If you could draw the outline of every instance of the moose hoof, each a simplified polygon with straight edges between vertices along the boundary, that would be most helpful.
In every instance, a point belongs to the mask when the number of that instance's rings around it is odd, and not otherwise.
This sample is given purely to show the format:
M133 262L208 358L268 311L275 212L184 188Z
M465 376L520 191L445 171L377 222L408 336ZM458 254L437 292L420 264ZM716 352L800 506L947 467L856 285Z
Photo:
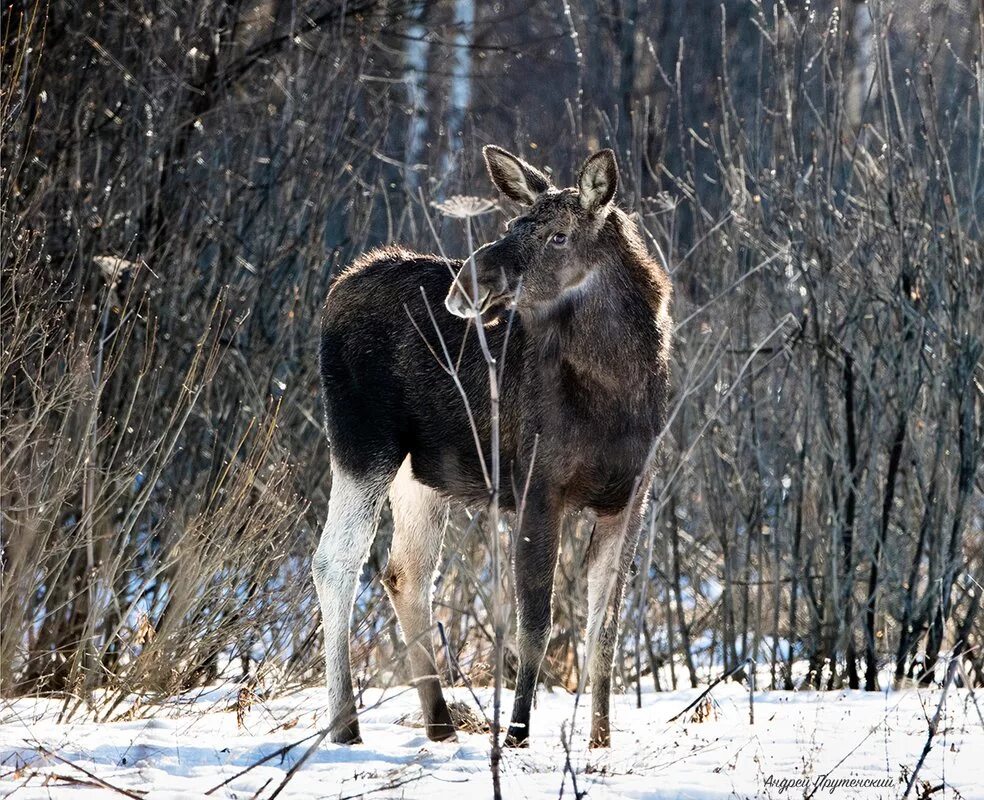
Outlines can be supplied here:
M434 701L429 713L425 713L425 728L428 739L436 742L457 740L454 716L441 695L438 686L438 694Z
M529 748L529 741L527 733L525 729L515 729L511 728L508 733L504 742L504 746L508 748Z
M426 726L427 737L432 741L439 742L453 742L457 741L457 737L455 729L453 725L445 724L435 724Z
M333 728L329 736L330 742L334 744L347 745L351 745L362 744L362 740L358 722L355 721L350 723L338 725Z

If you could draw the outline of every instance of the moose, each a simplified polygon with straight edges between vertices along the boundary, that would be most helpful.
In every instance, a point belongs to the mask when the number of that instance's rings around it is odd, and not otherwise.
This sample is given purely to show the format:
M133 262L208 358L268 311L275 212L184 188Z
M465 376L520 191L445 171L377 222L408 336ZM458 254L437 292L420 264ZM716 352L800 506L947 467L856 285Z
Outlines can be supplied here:
M528 744L531 705L550 632L553 576L564 515L589 510L595 519L587 552L589 661L592 707L590 746L610 747L609 696L622 590L633 558L652 479L654 454L665 416L671 329L669 277L662 265L648 254L633 220L614 203L619 174L612 150L598 151L582 165L576 187L557 189L540 169L491 144L483 149L490 179L503 194L523 208L500 237L460 262L392 247L367 252L339 275L328 292L321 325L320 363L332 473L328 517L311 569L322 610L331 742L361 742L350 671L349 626L357 585L387 495L391 505L394 527L389 559L381 577L401 627L430 740L455 739L455 728L441 689L434 653L431 598L451 502L489 503L488 464L500 464L499 507L515 522L512 546L517 615L517 668L514 705L506 745ZM491 459L493 412L486 354L495 354L500 381L498 401L498 462ZM439 353L450 352L457 378L452 381Z

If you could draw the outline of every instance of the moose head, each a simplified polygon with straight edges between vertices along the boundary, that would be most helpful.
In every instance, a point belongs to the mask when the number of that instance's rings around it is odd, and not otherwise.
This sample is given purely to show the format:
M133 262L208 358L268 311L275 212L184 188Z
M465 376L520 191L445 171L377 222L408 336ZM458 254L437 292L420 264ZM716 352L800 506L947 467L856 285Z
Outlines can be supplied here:
M503 194L524 207L524 212L510 220L502 237L476 250L459 271L444 302L451 314L464 318L476 317L495 307L515 302L519 314L542 312L590 285L596 269L610 257L611 247L601 234L611 211L618 181L618 173L614 152L608 148L595 153L582 165L576 187L556 189L541 171L506 150L490 145L483 150L490 178Z

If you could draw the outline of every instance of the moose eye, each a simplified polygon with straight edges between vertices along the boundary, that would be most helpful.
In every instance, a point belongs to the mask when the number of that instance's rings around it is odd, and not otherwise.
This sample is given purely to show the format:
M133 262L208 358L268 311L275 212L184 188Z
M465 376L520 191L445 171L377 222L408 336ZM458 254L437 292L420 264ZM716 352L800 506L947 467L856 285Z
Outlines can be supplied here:
M551 244L558 246L562 246L566 244L568 240L568 237L566 233L559 232L553 235L550 240Z

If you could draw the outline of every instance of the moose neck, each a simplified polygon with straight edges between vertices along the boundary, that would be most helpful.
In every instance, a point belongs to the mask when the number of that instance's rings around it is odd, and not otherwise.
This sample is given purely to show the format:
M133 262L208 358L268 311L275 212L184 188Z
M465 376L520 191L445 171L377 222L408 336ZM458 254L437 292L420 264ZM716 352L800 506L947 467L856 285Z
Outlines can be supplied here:
M555 302L524 316L524 324L538 353L541 365L547 370L562 368L576 376L586 389L601 389L627 396L643 389L652 372L654 351L652 344L654 310L647 294L645 268L613 257L605 263L597 265L581 286L571 289Z

